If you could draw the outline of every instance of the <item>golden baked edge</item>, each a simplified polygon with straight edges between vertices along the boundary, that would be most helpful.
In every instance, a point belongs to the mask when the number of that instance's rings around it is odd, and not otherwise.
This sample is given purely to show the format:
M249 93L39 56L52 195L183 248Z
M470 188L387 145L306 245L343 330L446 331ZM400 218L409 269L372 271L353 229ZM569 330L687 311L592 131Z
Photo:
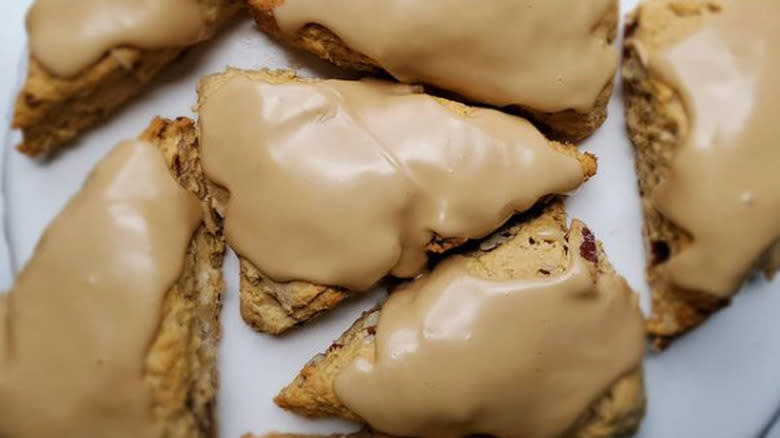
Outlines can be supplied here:
M342 68L372 74L379 74L384 72L377 62L369 57L352 49L330 30L318 24L309 24L304 27L292 38L282 33L274 16L274 9L282 4L285 0L248 0L249 8L260 30L277 40L289 45L311 53ZM607 116L607 105L613 92L613 82L611 79L601 91L592 109L586 113L569 110L551 113L536 111L526 108L510 108L535 122L546 135L561 142L576 144L588 137L603 124ZM606 44L612 44L615 40L618 24L618 13L616 5L606 16L593 32L604 37Z
M483 270L497 272L509 272L513 276L521 277L556 274L565 271L568 262L567 249L578 250L583 257L595 264L600 275L616 276L600 244L583 223L576 221L568 228L562 203L558 201L523 215L499 231L477 248L465 253L469 257L476 259L474 265ZM278 405L299 414L312 417L334 416L354 421L362 420L340 402L333 389L333 382L342 369L354 360L364 348L373 348L373 340L381 309L376 308L366 313L323 353L316 356L307 364L294 380L278 394L275 400ZM635 432L645 413L645 395L641 365L618 379L599 400L595 401L565 437L572 438L603 438L620 436ZM556 227L567 234L568 246L564 247L562 242L550 243L535 234L551 226ZM293 437L297 435L271 435L273 437ZM626 284L624 293L633 293Z
M272 334L280 334L294 327L305 323L337 305L352 294L347 289L314 284L302 281L295 281L284 283L276 282L266 276L248 260L240 256L240 305L242 317L247 324L259 331ZM226 81L235 76L245 76L252 80L276 84L312 80L297 77L294 71L286 70L265 70L249 71L229 68L226 72L205 77L197 88L200 102ZM585 181L597 173L597 159L592 155L578 152L575 148L554 142L552 147L577 157L583 169ZM435 235L427 250L432 254L440 254L466 243L466 238L442 238ZM218 193L213 204L214 211L223 214L228 194L222 189L209 182L205 182L211 192ZM452 101L440 99L443 104L453 111L463 114L469 111L471 107ZM193 143L193 147L197 149L197 143Z
M216 423L214 413L218 385L217 364L217 349L220 336L219 316L224 285L222 270L225 247L220 227L210 221L205 221L194 234L187 250L181 274L164 298L159 329L149 348L144 365L144 381L150 391L152 403L151 412L152 421L161 427L164 436L174 438L210 438L216 436ZM192 171L177 164L182 162L180 145L191 140L186 124L156 118L140 138L159 147L175 178L186 187L192 184Z
M32 57L28 57L28 68L26 80L16 99L11 127L22 130L23 140L16 148L21 152L32 157L47 156L64 146L84 131L108 118L123 104L142 92L156 76L189 48L143 50L127 47L118 47L107 52L99 61L72 78L59 78L49 73ZM242 0L199 0L206 6L212 36L222 27L244 6Z

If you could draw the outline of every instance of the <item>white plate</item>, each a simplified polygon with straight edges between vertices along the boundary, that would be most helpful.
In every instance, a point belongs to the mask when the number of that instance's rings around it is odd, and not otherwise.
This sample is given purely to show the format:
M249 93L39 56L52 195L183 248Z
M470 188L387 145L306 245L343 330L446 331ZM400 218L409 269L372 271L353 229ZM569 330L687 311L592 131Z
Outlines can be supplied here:
M780 283L756 279L737 296L732 306L713 317L706 325L676 343L665 354L646 358L646 377L649 401L648 414L638 436L644 438L694 437L721 438L766 436L776 409L780 406L780 327L776 318L780 304ZM136 137L156 114L167 116L192 115L191 107L195 100L195 84L202 75L221 71L228 65L244 68L300 68L303 74L327 76L342 74L307 56L284 50L256 31L246 19L213 42L191 53L166 74L153 90L131 104L110 121L82 138L75 147L47 164L35 163L12 151L5 159L4 189L8 219L6 226L15 271L29 258L43 229L78 188L91 167L121 139ZM218 401L221 438L236 438L247 432L283 431L324 433L354 430L356 426L336 421L306 421L275 407L270 400L313 354L327 347L361 311L375 303L377 292L352 301L310 325L281 338L273 338L253 332L239 319L236 258L231 255L226 264L228 286L223 313L224 335L220 353L221 388ZM569 201L570 215L584 219L604 243L615 266L642 295L644 309L648 305L648 290L643 277L643 253L640 235L641 219L631 147L626 137L619 89L610 105L610 116L603 128L583 146L599 156L600 173ZM624 13L639 2L635 0L622 2Z

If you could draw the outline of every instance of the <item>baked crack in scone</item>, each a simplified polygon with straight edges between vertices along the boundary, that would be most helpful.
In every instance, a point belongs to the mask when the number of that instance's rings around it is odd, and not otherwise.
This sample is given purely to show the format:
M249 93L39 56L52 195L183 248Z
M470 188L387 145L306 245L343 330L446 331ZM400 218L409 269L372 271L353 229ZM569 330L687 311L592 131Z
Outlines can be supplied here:
M780 149L775 146L780 130L775 117L780 90L773 75L780 64L780 31L775 20L780 11L778 2L714 0L654 0L643 3L627 20L623 72L628 130L638 155L636 162L643 208L648 280L651 286L653 309L646 329L659 348L703 322L708 316L725 305L756 266L771 275L778 267L780 228L780 179L776 176L780 160Z
M508 0L473 1L469 0L430 0L423 2L376 1L368 3L360 1L296 0L249 0L250 9L262 31L287 44L310 52L341 67L369 73L387 72L403 82L426 84L464 97L469 100L518 111L534 120L552 137L560 141L578 142L593 133L605 120L618 56L613 44L618 22L618 0L547 0L543 2Z
M466 252L443 259L430 273L399 287L381 306L365 314L323 353L315 356L275 400L279 406L303 415L315 417L332 416L367 423L380 431L398 436L469 435L600 438L621 436L635 432L643 416L645 404L641 365L644 348L643 321L635 295L625 281L612 269L599 243L583 224L575 220L568 230L562 203L556 202L525 215Z
M221 271L225 248L219 228L203 223L204 204L177 183L168 167L176 168L171 140L153 126L139 140L122 143L97 165L82 188L47 228L26 268L20 273L12 290L0 298L0 436L19 438L54 436L94 438L117 437L204 438L216 436L214 408L217 388L216 353L220 334L219 315L223 281Z
M199 86L199 155L206 179L223 189L214 208L225 218L226 237L241 258L241 308L244 319L260 331L278 334L331 308L352 293L368 290L389 274L404 278L415 277L424 267L429 253L442 253L471 239L485 237L517 212L523 211L552 194L563 194L575 188L596 172L595 158L570 147L548 141L527 121L493 110L474 108L423 94L415 87L379 81L300 80L291 71L230 71L205 78Z
M22 131L23 140L18 149L29 156L44 156L63 146L83 131L105 119L124 103L144 90L154 77L192 45L211 38L244 4L239 0L164 0L153 2L90 0L75 2L64 0L36 0L31 9L27 21L31 49L26 80L17 98L12 125Z

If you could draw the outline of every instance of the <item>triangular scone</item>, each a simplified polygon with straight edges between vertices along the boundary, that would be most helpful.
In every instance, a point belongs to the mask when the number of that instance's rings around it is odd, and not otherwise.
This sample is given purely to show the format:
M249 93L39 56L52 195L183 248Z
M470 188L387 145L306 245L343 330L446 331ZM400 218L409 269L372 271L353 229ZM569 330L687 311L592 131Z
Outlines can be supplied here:
M333 307L350 295L350 291L340 288L314 284L300 281L285 283L275 282L264 275L247 259L240 257L241 273L241 310L244 320L253 327L263 332L277 334L304 322ZM239 75L246 76L253 80L277 84L286 82L312 80L299 78L292 71L249 71L230 69L225 73L209 76L203 79L199 87L199 97L201 101L230 78ZM583 169L584 181L596 173L597 166L595 157L578 152L575 148L552 142L550 146L577 157ZM434 237L427 248L431 254L441 253L465 243L465 239ZM214 210L220 214L224 212L224 201L227 194L217 189L221 194L215 198ZM459 103L442 99L443 103L456 113L466 111L468 107ZM191 152L192 157L197 157L198 152ZM198 148L195 142L188 146Z
M97 62L71 78L61 78L50 73L31 56L28 61L27 78L16 99L12 126L22 131L23 139L17 149L30 156L46 156L73 139L83 131L104 120L129 99L141 93L153 78L180 55L186 51L188 47L154 50L144 50L128 47L118 47L109 51ZM214 35L243 5L239 0L199 0L203 5L208 22L208 38Z
M655 340L656 347L663 348L673 339L693 329L715 312L728 302L701 291L685 290L670 285L660 273L662 264L685 249L691 242L691 236L658 211L651 197L670 165L675 150L682 146L684 141L680 134L681 101L671 87L649 71L646 64L647 51L660 45L682 40L691 35L698 29L704 16L718 12L717 2L701 0L690 1L674 0L655 0L644 3L628 18L626 30L626 47L622 73L626 84L625 98L627 127L636 151L636 165L638 174L644 219L644 232L647 266L647 275L652 291L652 314L647 323L648 335ZM768 252L764 267L768 275L777 270L780 251L780 243Z
M382 68L377 61L352 49L340 38L327 28L317 24L309 24L304 27L293 37L289 37L281 31L274 15L274 10L285 2L283 0L249 0L249 7L260 29L269 35L282 42L309 52L340 67L367 73L376 74L383 72ZM591 135L606 120L608 103L612 94L613 83L611 79L604 87L590 111L584 113L571 110L550 113L527 108L520 110L520 112L539 124L547 134L558 140L576 143ZM602 20L598 27L593 33L603 37L605 44L612 44L617 33L618 17L617 11L612 9Z
M478 247L466 253L469 258L468 268L473 274L487 278L523 279L559 274L565 271L569 262L568 250L578 251L584 259L596 264L600 276L617 276L592 233L581 222L575 221L567 230L565 213L561 202L554 202L539 211L528 213L481 243ZM274 398L278 405L297 413L312 417L335 416L360 422L359 417L341 403L333 390L334 380L341 370L355 359L362 350L374 348L374 334L382 306L366 313L322 354L315 356L292 382ZM641 368L639 367L615 383L582 417L570 437L613 437L635 431L644 413L645 401ZM546 239L543 230L558 228L567 235L567 243ZM633 292L624 282L626 295Z
M176 438L209 438L216 435L216 423L214 409L217 390L217 350L220 334L219 314L221 309L221 295L224 288L222 266L225 249L221 228L212 224L200 223L189 241L179 277L166 292L158 308L148 308L149 314L159 315L159 325L149 343L141 373L149 398L149 423L160 428L161 436ZM170 152L176 149L177 135L160 131L160 121L155 121L139 138L157 147L166 158L168 168L177 169L177 165ZM13 305L13 299L7 300L8 295L1 295L0 300L0 353L5 351L6 305ZM92 404L72 406L60 420L66 422L90 409L105 408L99 399ZM66 369L61 368L55 357L50 362L51 373L61 373L63 378L68 378ZM129 381L127 388L119 389L117 397L126 397L123 392L130 394L132 385ZM189 180L177 171L177 181L187 186ZM67 312L68 309L37 309L44 312ZM61 339L66 344L82 345L74 339ZM112 360L105 360L106 366L123 366ZM116 330L122 330L121 321L117 320ZM82 353L75 348L71 353L77 355ZM46 336L58 336L55 331ZM119 436L128 431L118 431ZM91 345L90 341L85 341L84 345ZM98 363L104 362L97 356Z

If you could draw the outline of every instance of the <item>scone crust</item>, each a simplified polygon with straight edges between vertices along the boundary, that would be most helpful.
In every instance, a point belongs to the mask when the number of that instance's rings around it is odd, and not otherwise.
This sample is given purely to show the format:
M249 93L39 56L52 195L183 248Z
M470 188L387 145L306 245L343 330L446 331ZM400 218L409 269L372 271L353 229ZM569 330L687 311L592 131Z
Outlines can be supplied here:
M224 289L221 271L224 245L219 237L211 233L205 226L201 226L195 233L185 256L185 262L182 274L177 282L168 292L163 303L162 318L157 336L152 343L146 358L144 370L144 380L151 393L152 405L151 411L152 421L160 426L165 437L178 438L210 438L216 436L215 406L218 384L216 364L218 342L220 337L219 314L221 306L221 295Z
M353 293L343 288L320 285L299 281L284 283L275 282L266 276L246 258L239 256L241 269L240 284L241 315L247 324L259 331L272 334L280 334L315 317L337 305ZM226 81L235 76L245 76L251 79L276 84L281 84L296 81L308 81L313 79L300 78L291 70L270 70L248 71L230 68L224 73L205 77L197 88L201 102ZM594 156L577 152L574 148L556 142L552 147L577 157L582 166L585 181L597 172L597 162ZM432 254L440 254L466 243L466 238L443 238L435 236L426 249ZM220 196L214 197L213 210L223 215L228 194L222 189L208 183L211 191L220 191ZM470 107L450 100L440 99L443 104L457 113L464 114L470 111ZM200 157L197 151L192 154ZM193 147L197 148L197 143L193 143Z
M259 28L268 35L286 44L309 52L340 67L370 74L386 74L377 61L352 49L330 30L318 24L307 24L292 37L283 34L274 16L274 10L285 0L248 0L249 8ZM586 113L569 110L551 113L542 112L527 108L513 107L509 109L529 118L537 124L548 136L562 142L577 143L588 137L603 124L607 116L607 106L613 91L613 82L611 79L603 88L591 110ZM618 19L618 9L611 9L594 31L598 35L603 36L607 44L613 44L617 33Z
M555 226L568 235L569 247L573 250L586 251L586 258L596 265L601 275L617 275L609 264L599 242L595 241L591 232L580 222L574 222L571 229L567 229L565 213L561 202L555 202L546 207L530 212L498 232L478 249L469 252L469 257L475 257L487 272L507 272L523 275L539 275L539 269L551 274L564 272L568 258L558 245L533 238L539 229ZM354 421L362 420L340 402L333 389L333 382L342 369L354 360L364 348L372 349L380 311L378 307L366 313L323 353L316 356L306 365L294 380L277 395L275 402L280 406L299 414L312 417L334 416ZM644 414L645 402L642 368L638 367L616 381L602 397L589 408L566 436L570 438L602 438L619 436L635 432ZM533 264L517 262L533 258ZM631 292L626 284L627 294Z
M72 78L62 78L54 76L32 57L28 57L28 69L26 81L17 96L11 127L22 130L23 140L17 147L19 151L30 156L46 156L76 137L80 133L106 119L125 102L142 92L154 77L188 49L179 48L156 50L144 50L128 47L117 47L107 52L100 60ZM204 5L211 35L224 25L244 4L239 0L200 0Z

